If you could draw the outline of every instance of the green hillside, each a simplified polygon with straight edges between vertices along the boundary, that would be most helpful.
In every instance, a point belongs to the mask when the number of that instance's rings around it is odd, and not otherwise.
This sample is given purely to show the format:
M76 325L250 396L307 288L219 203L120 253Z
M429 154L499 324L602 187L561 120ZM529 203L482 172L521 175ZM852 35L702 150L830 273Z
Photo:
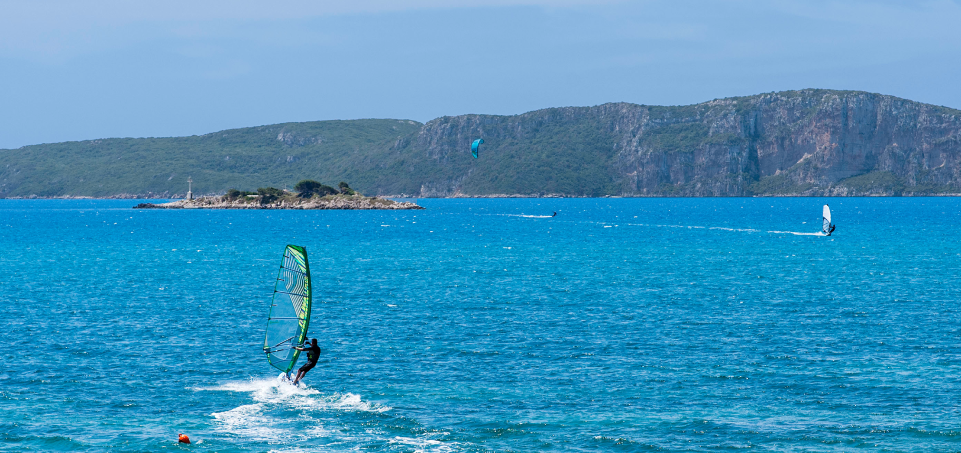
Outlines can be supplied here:
M812 89L715 100L689 106L649 106L625 103L543 109L518 115L464 115L438 118L427 123L391 119L289 123L222 131L201 136L165 138L108 139L29 146L14 150L0 150L0 197L116 196L183 197L191 176L195 195L222 194L231 188L290 187L303 178L334 185L343 180L364 194L427 197L505 195L616 196L825 196L961 194L961 111L873 93ZM483 137L479 159L471 157L470 142Z
M612 166L614 135L600 117L591 113L592 108L575 108L574 115L565 115L566 109L548 109L515 116L468 115L439 118L424 125L417 135L408 138L384 153L376 153L379 168L359 167L365 169L365 174L381 176L358 179L357 186L369 191L384 194L418 194L422 196L446 196L454 194L473 196L493 194L599 196L610 194L615 176ZM486 140L476 160L470 154L470 143L481 136Z
M166 138L119 138L37 145L13 150L0 150L0 197L24 197L33 195L42 197L75 196L110 197L124 194L142 196L172 196L186 193L187 177L193 178L193 189L196 194L222 193L229 188L255 188L264 186L291 187L301 179L315 179L335 184L343 179L352 181L354 164L367 158L370 149L386 149L398 139L420 129L421 123L403 120L354 120L292 123L229 130L198 136Z

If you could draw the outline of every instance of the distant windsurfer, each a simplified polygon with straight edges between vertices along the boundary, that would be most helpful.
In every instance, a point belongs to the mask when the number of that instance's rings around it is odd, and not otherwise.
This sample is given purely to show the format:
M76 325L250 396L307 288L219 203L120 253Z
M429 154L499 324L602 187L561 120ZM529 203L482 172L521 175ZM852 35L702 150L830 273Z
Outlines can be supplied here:
M305 351L307 354L307 363L300 368L299 369L293 382L293 385L297 385L298 383L306 374L310 370L315 366L319 357L321 351L317 343L317 339L315 338L311 340L311 345L308 347L300 347L294 346L294 349L301 351Z
M557 214L556 210L551 217L555 217Z
M825 236L831 236L835 229L835 226L832 222L832 218L829 206L826 203L823 207L822 222L822 234Z

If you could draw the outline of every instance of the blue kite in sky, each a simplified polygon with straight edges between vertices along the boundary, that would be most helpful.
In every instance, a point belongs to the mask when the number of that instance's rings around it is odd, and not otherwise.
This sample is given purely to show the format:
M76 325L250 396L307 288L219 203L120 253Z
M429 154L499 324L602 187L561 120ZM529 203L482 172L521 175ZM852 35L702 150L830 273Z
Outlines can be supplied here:
M472 154L475 159L478 158L478 154L480 145L484 143L484 139L477 139L475 140L474 140L471 146L471 150Z

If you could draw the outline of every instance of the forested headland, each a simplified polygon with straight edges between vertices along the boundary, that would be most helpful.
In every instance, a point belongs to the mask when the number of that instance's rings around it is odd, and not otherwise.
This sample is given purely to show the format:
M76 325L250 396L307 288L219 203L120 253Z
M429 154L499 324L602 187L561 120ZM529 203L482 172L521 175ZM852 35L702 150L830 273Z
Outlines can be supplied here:
M299 180L348 181L353 188L365 194L422 197L477 196L655 196L951 195L961 193L961 111L874 93L810 89L714 100L689 106L651 106L625 103L543 109L518 115L464 115L438 118L423 124L408 120L377 119L291 123L227 130L199 136L162 138L115 138L36 145L0 151L0 197L105 197L174 198L186 195L188 176L197 195L225 195L230 188L270 187L291 189ZM483 137L478 159L471 156L470 143Z

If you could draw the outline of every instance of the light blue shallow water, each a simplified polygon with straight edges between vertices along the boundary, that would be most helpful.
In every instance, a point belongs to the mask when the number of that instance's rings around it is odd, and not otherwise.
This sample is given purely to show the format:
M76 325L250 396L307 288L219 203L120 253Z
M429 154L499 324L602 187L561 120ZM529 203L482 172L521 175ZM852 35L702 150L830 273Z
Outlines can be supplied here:
M0 449L11 451L502 451L931 450L961 450L960 200L952 198L801 199L589 199L419 200L428 210L401 212L321 211L136 211L130 201L0 200L0 355ZM310 336L319 336L324 356L300 390L280 384L260 351L266 311L283 248L288 242L308 247L316 297ZM833 237L790 234L818 232L822 203L830 202L838 228ZM190 447L175 443L180 431L195 440Z

